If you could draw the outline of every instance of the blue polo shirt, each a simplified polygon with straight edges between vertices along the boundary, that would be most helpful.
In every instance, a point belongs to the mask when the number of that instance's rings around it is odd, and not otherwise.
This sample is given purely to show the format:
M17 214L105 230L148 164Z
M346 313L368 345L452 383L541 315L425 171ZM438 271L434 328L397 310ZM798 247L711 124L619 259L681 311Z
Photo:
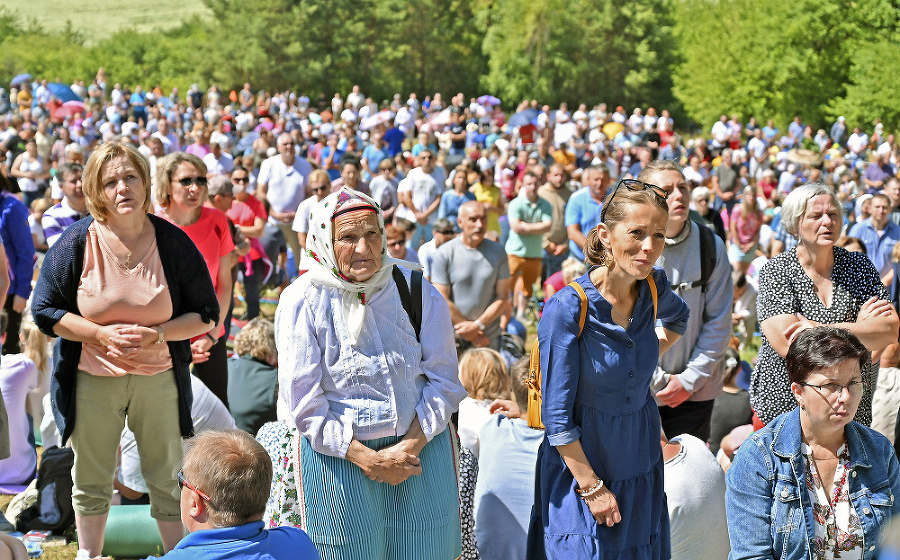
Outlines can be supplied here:
M262 521L257 521L234 527L194 531L184 537L172 551L162 557L168 560L296 560L320 560L320 555L305 532L295 527L278 527L266 530Z
M888 273L892 267L891 257L894 246L900 238L900 226L888 220L881 237L872 225L871 217L854 225L849 232L849 236L859 238L866 247L867 255L872 262L881 277Z
M566 205L564 222L566 227L573 224L579 224L582 232L585 236L600 223L600 216L602 207L602 203L593 199L590 194L590 189L585 188L573 194ZM583 261L585 257L582 249L574 241L569 240L569 248L573 256Z

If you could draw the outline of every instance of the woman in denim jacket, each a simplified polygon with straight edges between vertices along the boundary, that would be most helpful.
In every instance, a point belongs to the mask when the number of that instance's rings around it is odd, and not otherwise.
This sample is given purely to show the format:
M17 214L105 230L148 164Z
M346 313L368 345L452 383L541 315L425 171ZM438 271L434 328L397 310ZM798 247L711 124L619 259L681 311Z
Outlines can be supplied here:
M876 432L852 420L864 391L861 370L869 358L869 353L856 336L843 329L827 326L820 326L799 332L786 357L792 392L800 408L780 415L741 446L727 475L726 508L732 549L729 559L876 559L882 528L900 507L900 476L900 467L888 440Z

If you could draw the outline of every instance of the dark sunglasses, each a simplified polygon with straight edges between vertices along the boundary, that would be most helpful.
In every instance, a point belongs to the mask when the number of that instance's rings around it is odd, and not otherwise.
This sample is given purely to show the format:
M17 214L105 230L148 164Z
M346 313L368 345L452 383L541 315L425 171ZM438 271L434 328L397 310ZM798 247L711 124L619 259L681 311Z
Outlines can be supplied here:
M239 183L244 183L249 182L249 177L238 177L236 178L232 178L232 182Z
M179 184L184 187L188 187L193 184L195 184L200 187L206 187L208 182L206 177L202 176L196 177L187 177L183 178L178 181Z
M617 191L622 187L635 192L646 190L651 190L661 201L666 201L668 196L668 191L659 186L632 179L621 179L616 185L612 191L608 199L601 209L600 222L604 221L606 212L612 201Z
M388 246L400 246L405 245L405 241L403 240L397 240L395 241L388 241Z
M325 190L331 189L330 185L325 185L323 186L317 187L313 187L310 189L314 192L319 192Z
M209 496L188 483L181 469L177 474L177 480L179 485L179 489L187 488L194 492L204 500L210 502L211 500Z
M453 235L457 232L454 230L439 231L441 230L435 232L441 234L446 235Z

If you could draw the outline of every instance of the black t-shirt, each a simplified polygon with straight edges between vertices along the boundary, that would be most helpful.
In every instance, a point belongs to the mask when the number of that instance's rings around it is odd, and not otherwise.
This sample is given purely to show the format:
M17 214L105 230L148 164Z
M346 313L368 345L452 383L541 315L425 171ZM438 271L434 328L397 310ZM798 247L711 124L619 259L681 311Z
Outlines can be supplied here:
M465 129L462 123L458 123L456 124L451 124L449 130L451 134L456 135L461 133L465 133ZM464 137L462 140L452 140L451 144L452 148L457 149L464 149L466 142Z

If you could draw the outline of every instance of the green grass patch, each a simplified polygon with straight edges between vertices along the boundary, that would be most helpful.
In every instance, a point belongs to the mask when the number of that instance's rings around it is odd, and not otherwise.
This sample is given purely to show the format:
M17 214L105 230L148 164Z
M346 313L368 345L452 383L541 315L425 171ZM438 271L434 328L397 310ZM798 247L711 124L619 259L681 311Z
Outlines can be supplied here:
M130 0L117 0L113 2L106 0L88 0L83 2L73 3L67 0L41 0L37 2L25 0L5 0L2 7L17 13L24 21L35 20L45 29L52 32L65 30L67 21L71 21L72 30L81 34L89 45L108 37L118 30L131 27L143 32L176 27L183 21L195 15L203 17L211 17L213 13L204 5L203 0L156 0L149 2Z

